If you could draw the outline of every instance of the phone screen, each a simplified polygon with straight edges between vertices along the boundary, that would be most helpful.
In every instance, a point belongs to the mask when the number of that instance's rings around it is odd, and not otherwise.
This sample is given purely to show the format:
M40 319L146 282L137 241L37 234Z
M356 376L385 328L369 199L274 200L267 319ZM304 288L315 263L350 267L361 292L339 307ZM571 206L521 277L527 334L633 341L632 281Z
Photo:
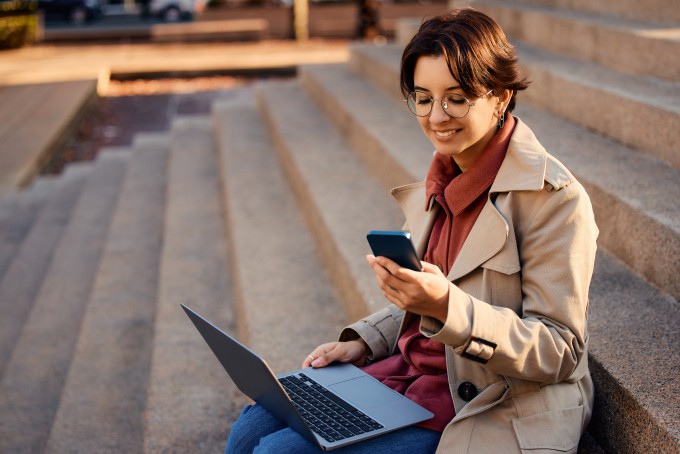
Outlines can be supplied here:
M367 238L374 255L386 257L403 267L416 271L422 271L422 266L414 247L410 239L410 233L402 231L374 231L368 233Z

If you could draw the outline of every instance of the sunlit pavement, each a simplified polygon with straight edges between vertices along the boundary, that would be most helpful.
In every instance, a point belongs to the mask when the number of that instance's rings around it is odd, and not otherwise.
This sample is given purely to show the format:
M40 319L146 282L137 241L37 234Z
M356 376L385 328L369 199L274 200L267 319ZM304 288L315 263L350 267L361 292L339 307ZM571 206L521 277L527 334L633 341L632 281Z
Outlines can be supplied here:
M176 73L217 73L238 70L270 69L292 67L302 64L311 64L345 62L349 59L348 40L311 39L303 43L287 40L269 40L239 43L235 42L187 43L144 43L71 45L42 44L21 49L0 52L0 85L35 83L87 79L99 79L100 91L104 90L111 74L160 73L169 72Z

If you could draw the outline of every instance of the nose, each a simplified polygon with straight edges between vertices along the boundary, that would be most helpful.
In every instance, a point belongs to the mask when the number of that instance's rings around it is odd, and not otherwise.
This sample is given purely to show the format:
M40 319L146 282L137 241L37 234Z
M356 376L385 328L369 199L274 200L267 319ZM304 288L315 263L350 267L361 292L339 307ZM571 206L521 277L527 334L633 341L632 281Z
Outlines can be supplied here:
M444 105L440 102L435 101L433 104L432 109L430 113L429 121L432 123L437 124L443 123L451 119L444 109Z

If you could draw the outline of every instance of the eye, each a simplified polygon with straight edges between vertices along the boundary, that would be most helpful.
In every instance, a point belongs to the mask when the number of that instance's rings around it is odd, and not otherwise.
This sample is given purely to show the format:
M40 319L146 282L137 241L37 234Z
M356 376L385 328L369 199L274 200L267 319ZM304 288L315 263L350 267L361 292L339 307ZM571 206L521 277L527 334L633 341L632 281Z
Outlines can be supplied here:
M428 104L432 102L432 98L428 95L424 93L418 92L414 92L413 97L417 105L424 105Z
M449 94L444 97L445 101L450 104L457 105L461 105L466 103L468 101L462 95L456 94Z

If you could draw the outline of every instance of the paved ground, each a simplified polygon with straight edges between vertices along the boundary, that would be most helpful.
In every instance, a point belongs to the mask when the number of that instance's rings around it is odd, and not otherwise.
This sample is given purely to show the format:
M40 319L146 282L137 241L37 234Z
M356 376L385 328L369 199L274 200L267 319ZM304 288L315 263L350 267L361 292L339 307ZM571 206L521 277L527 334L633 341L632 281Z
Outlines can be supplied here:
M111 82L106 95L100 97L73 134L45 168L43 174L52 174L61 172L64 166L70 162L93 159L99 150L107 146L129 146L135 134L139 132L161 132L170 130L173 120L179 115L209 114L213 101L227 99L237 96L239 92L259 78L255 77L214 76L197 78L118 81Z
M192 73L196 74L223 73L230 71L293 67L300 64L343 62L349 58L348 42L344 40L312 39L303 43L287 40L270 40L240 43L137 43L78 45L53 45L45 44L0 53L0 85L33 83L100 78L100 92L106 92L109 76L140 73Z

